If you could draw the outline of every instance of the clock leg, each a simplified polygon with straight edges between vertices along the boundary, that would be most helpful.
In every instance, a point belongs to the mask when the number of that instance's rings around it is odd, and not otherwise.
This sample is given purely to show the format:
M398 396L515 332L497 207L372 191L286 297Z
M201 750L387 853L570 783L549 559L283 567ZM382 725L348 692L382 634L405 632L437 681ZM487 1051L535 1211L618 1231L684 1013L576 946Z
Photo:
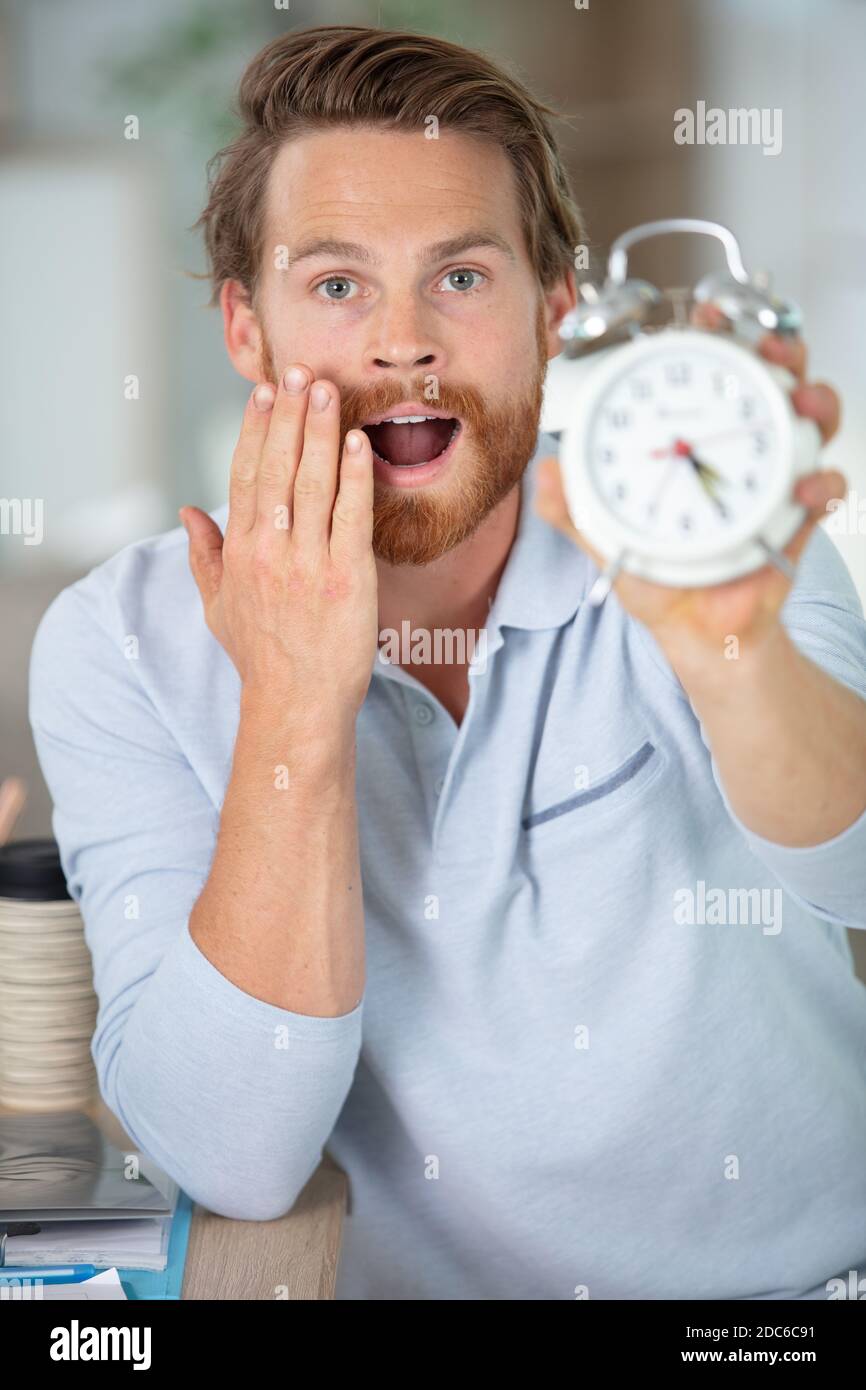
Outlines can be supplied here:
M614 582L621 570L627 552L623 551L611 561L604 571L597 577L588 594L588 603L594 607L599 607L610 593Z
M795 575L795 567L784 554L768 544L763 538L757 537L756 542L765 553L769 561L787 578L793 579Z

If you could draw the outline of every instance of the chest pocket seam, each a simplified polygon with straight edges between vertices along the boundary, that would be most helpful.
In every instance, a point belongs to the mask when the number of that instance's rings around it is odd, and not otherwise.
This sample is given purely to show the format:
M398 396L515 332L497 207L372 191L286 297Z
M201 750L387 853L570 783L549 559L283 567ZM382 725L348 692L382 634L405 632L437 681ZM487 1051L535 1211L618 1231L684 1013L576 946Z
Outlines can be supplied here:
M599 784L577 793L538 812L531 813L522 819L522 827L525 831L558 818L586 805L604 798L632 780L658 753L656 746L647 739L641 747Z

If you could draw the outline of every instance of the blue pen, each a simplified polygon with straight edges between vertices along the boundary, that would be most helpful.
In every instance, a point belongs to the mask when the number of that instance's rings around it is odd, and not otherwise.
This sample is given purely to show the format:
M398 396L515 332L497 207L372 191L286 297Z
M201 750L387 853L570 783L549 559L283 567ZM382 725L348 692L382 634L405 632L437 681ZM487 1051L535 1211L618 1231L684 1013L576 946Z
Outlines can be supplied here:
M91 1264L50 1267L18 1267L0 1266L0 1284L9 1279L34 1281L38 1279L46 1283L71 1283L80 1282L97 1274L101 1271Z

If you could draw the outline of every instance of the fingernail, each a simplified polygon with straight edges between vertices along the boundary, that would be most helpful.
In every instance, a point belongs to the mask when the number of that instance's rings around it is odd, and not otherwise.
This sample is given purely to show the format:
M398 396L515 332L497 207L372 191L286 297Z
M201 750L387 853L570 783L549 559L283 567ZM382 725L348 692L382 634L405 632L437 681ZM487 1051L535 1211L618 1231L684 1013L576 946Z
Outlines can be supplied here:
M257 410L264 412L268 410L273 406L275 395L273 387L268 384L260 384L255 389L253 393L253 402Z
M347 452L355 454L361 452L362 442L359 432L352 431L347 434L345 443Z
M287 392L294 395L302 393L306 388L308 384L308 376L301 368L295 367L289 367L284 374L284 385Z
M330 394L325 386L318 384L313 388L311 395L311 401L313 409L317 411L324 410L330 402Z

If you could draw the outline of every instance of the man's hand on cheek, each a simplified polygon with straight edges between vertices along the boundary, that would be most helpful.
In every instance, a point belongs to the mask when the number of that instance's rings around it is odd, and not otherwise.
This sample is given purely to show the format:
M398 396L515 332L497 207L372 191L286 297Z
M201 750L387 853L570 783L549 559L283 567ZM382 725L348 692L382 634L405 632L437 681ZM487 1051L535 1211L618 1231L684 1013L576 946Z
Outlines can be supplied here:
M288 707L297 727L317 736L318 724L348 735L367 690L376 649L377 617L376 570L372 547L373 479L371 445L362 430L348 431L341 458L339 389L331 381L312 381L310 370L297 365L287 371L276 390L267 382L257 386L249 399L231 469L228 521L225 538L209 515L192 506L180 511L190 539L189 558L210 630L231 657L245 687Z
M681 589L663 586L621 572L614 584L615 593L626 609L648 627L669 654L683 660L707 650L718 653L731 635L736 635L742 647L753 648L772 634L792 582L770 564L736 580L703 588ZM764 358L793 372L798 382L791 399L797 413L816 422L825 443L838 431L841 404L835 391L827 384L810 384L805 381L806 350L802 342L767 334L758 347ZM805 520L783 552L795 564L815 527L825 515L829 502L845 498L846 482L840 473L818 471L799 479L793 495L808 509ZM606 562L574 524L568 512L557 460L550 455L539 463L536 512L585 551L601 571Z

